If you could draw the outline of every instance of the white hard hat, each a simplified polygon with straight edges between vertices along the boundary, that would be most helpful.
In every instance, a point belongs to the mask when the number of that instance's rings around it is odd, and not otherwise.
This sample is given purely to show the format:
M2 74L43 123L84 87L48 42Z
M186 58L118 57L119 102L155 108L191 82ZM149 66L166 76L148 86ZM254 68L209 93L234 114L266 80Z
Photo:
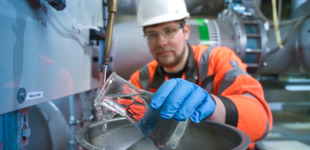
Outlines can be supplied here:
M152 25L165 22L183 19L184 18L189 18L190 16L187 10L184 0L140 0L137 13L137 20L138 26L145 26Z

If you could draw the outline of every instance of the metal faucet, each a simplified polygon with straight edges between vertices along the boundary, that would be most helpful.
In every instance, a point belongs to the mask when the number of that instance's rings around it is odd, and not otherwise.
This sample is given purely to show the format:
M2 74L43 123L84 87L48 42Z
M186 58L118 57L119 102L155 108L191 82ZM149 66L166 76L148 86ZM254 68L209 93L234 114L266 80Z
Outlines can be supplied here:
M107 66L109 62L110 53L111 45L112 36L113 30L113 26L114 22L115 14L117 11L117 0L109 0L108 3L108 13L109 11L107 27L106 32L106 41L104 49L103 67L104 82L105 84L106 78Z

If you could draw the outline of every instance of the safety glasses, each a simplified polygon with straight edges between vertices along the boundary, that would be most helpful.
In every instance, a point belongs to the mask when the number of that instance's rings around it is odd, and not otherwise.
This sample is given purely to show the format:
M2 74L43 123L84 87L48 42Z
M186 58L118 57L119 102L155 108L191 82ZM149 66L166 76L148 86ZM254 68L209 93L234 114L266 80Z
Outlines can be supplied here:
M166 39L172 39L181 28L183 28L183 26L181 25L178 27L170 27L166 28L163 32L149 32L145 33L144 37L146 37L149 42L157 42L159 38L160 34L161 35Z

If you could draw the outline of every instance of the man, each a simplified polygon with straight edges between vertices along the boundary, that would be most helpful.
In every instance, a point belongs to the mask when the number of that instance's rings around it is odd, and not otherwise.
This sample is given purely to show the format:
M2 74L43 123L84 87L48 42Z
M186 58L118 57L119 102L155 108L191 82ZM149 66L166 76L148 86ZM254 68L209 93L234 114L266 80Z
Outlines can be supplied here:
M213 48L202 45L189 45L187 41L190 35L190 25L185 23L185 19L189 17L184 0L140 0L137 15L138 26L142 26L151 53L155 60L150 62L131 76L130 82L138 87L155 93L151 101L150 106L154 109L160 109L160 117L167 120L172 118L179 121L183 121L189 118L194 122L198 123L206 119L228 124L232 125L242 130L249 135L252 143L249 148L254 148L254 142L263 138L268 134L272 127L272 115L269 107L264 98L262 87L258 81L246 73L246 65L237 57L233 51L225 47L215 47Z

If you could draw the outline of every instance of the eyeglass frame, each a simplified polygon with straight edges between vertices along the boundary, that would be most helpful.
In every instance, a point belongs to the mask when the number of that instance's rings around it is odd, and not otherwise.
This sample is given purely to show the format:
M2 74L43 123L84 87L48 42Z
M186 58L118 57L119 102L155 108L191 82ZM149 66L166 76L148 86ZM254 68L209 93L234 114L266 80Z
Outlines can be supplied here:
M161 32L151 33L149 34L156 34L156 38L154 37L156 39L150 40L150 37L149 39L146 32L144 35L144 36L148 41L153 42L158 41L160 35L162 35L165 39L169 40L173 38L180 29L184 29L182 28L184 27L181 23L180 26L171 33L172 35L171 37L167 37L167 30L173 30L171 29L166 29L166 30Z

